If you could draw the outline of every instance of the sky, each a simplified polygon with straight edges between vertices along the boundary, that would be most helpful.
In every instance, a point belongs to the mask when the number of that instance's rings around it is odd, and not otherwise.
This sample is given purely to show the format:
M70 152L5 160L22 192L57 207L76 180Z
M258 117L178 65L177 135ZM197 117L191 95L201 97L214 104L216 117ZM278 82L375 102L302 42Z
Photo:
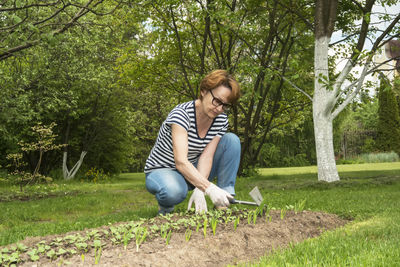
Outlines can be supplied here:
M391 14L396 15L400 13L400 2L395 5L390 7L374 6L372 14L373 13L387 13ZM391 23L389 22L384 22L380 21L377 15L372 15L371 18L371 23L376 23L376 24L380 29L384 29ZM334 32L331 39L331 43L334 43L344 38L339 30L338 32ZM346 60L342 58L337 61L337 72L340 72L343 68L346 62ZM369 49L372 48L372 43L371 41L367 41L364 46L365 49ZM366 78L366 82L367 80L369 81L376 82L377 78L370 75ZM361 68L359 67L354 69L356 70L355 71L361 72ZM331 56L334 52L333 50L329 50Z

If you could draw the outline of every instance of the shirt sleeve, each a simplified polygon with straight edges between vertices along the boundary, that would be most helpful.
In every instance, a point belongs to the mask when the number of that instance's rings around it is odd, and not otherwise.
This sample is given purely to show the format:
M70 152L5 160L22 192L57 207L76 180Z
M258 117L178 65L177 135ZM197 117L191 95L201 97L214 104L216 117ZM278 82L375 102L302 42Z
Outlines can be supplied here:
M220 130L216 136L222 137L228 130L229 124L228 118L227 120L227 117L224 125L221 130Z
M170 126L173 124L177 124L181 126L187 131L189 130L190 123L190 119L188 114L184 109L180 108L174 108L169 114L166 120L166 124Z

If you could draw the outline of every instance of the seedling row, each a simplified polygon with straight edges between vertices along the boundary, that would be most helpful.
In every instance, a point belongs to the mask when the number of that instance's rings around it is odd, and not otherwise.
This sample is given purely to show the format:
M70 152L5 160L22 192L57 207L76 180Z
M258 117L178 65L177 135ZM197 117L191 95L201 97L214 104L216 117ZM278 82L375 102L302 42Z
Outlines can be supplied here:
M130 244L134 244L138 252L142 244L148 240L161 237L167 246L171 239L172 233L179 233L184 234L185 240L189 242L192 236L193 232L200 233L207 239L207 235L216 235L218 228L219 227L232 225L235 232L239 224L255 224L263 217L267 222L271 221L270 210L266 205L262 205L254 210L242 209L235 207L224 210L214 210L201 214L195 214L193 210L185 212L162 215L149 219L143 219L126 223L122 223L101 228L55 238L50 241L41 241L37 243L32 247L28 247L20 243L0 249L0 266L15 266L20 263L28 261L36 262L42 258L46 258L51 261L59 259L63 260L75 255L80 255L84 263L86 254L94 255L95 264L99 263L101 259L102 251L111 246L123 246L126 250ZM281 210L281 220L285 218L287 209L299 211L304 209L305 200L293 206L288 206Z

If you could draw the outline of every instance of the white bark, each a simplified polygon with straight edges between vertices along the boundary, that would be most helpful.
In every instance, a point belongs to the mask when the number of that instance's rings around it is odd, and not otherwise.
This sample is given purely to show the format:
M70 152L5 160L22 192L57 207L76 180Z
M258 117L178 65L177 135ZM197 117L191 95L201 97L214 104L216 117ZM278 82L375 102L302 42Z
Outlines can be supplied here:
M325 36L315 40L315 56L314 60L315 78L313 102L313 114L316 148L318 172L318 180L323 181L332 182L340 180L337 170L336 165L333 146L333 124L332 109L334 108L336 100L335 91L333 88L329 88L328 57L328 46L330 38Z
M87 153L87 151L82 151L80 157L80 158L76 163L71 170L68 170L67 163L68 152L64 152L63 155L63 167L62 165L63 172L63 176L65 180L70 180L74 178L82 163Z

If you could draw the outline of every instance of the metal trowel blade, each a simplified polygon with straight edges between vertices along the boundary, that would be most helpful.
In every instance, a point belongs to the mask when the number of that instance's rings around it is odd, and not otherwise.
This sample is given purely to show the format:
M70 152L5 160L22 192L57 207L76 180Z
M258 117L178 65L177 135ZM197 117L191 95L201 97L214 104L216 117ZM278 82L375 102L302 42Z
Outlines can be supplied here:
M249 194L255 202L259 205L261 205L261 204L263 200L263 198L257 186L253 188L249 193Z

